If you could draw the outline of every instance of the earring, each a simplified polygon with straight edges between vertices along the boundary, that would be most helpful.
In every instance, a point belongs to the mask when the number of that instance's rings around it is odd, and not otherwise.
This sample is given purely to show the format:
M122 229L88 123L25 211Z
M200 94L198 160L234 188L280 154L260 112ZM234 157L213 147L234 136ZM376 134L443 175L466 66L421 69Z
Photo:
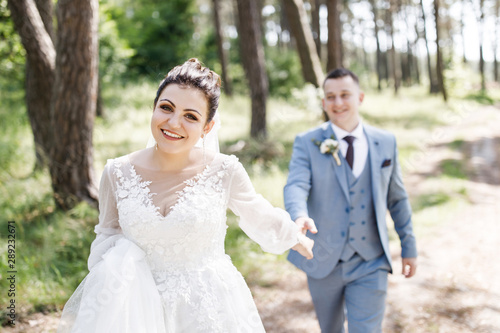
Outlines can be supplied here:
M156 143L155 145L155 149L157 152L158 148L158 143Z

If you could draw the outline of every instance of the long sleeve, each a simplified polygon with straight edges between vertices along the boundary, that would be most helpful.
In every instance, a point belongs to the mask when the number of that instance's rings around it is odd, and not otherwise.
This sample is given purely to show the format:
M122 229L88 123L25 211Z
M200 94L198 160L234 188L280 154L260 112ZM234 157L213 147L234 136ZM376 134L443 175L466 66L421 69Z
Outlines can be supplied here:
M289 214L282 209L274 207L265 199L261 195L256 193L254 188L248 175L241 163L236 161L233 165L229 187L229 193L228 206L236 215L240 217L239 226L249 237L260 245L264 251L278 254L282 253L297 244L297 240L298 228L291 219Z
M400 166L398 162L398 152L396 144L394 139L394 162L395 162L389 184L387 200L387 207L394 222L395 229L401 241L402 253L402 258L412 258L417 257L417 252L416 241L412 226L412 212L407 193L403 184Z
M309 217L307 205L307 201L311 187L311 164L308 150L306 145L302 136L297 136L294 143L292 156L289 167L289 174L287 183L284 189L284 195L285 207L294 221L300 217Z
M122 231L118 221L118 216L116 196L116 182L114 179L112 172L113 164L112 160L108 160L108 163L106 164L101 178L99 190L99 222L95 227L96 239L92 242L90 254L88 260L88 266L89 270L102 260L102 255L115 245L116 241L123 237Z

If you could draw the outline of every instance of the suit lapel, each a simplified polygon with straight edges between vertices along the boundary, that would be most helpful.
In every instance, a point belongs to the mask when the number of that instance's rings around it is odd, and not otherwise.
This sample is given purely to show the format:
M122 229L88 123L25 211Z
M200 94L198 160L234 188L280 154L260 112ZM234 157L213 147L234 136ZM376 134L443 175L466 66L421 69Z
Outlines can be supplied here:
M338 166L333 156L330 156L330 161L339 183L345 196L347 201L350 202L350 199L348 187L347 180L344 168L342 166ZM335 140L340 140L335 137L332 127L328 121L324 127L323 136L323 140L329 138L333 135L335 138ZM339 150L339 157L342 163L346 163L346 162Z

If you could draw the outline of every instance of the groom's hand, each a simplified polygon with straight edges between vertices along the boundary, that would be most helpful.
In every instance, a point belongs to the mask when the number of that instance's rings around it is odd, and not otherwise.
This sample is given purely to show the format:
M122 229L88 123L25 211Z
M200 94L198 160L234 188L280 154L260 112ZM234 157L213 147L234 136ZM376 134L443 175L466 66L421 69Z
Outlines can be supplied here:
M417 267L417 258L402 258L402 271L403 275L407 278L409 278L415 275Z
M295 220L296 224L302 232L305 235L308 229L311 233L316 234L318 231L313 220L314 219L312 219L308 217L300 217Z

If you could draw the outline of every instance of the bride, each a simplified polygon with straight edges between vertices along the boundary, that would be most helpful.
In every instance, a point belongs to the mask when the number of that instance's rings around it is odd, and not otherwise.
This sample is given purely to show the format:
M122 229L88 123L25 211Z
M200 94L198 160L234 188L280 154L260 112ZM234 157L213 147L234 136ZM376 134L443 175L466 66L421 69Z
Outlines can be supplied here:
M192 59L172 69L161 83L156 95L151 122L152 135L156 143L151 147L108 161L104 169L100 185L99 222L95 229L97 236L92 244L88 264L90 271L65 306L58 332L129 332L133 333L198 332L265 332L248 287L224 250L224 240L226 233L226 208L230 209L240 217L239 226L266 251L279 254L290 248L297 250L308 259L312 258L313 241L305 236L305 229L294 224L286 212L273 206L255 191L245 170L236 157L218 153L218 143L214 127L220 92L220 78L216 73L202 66L197 59Z

